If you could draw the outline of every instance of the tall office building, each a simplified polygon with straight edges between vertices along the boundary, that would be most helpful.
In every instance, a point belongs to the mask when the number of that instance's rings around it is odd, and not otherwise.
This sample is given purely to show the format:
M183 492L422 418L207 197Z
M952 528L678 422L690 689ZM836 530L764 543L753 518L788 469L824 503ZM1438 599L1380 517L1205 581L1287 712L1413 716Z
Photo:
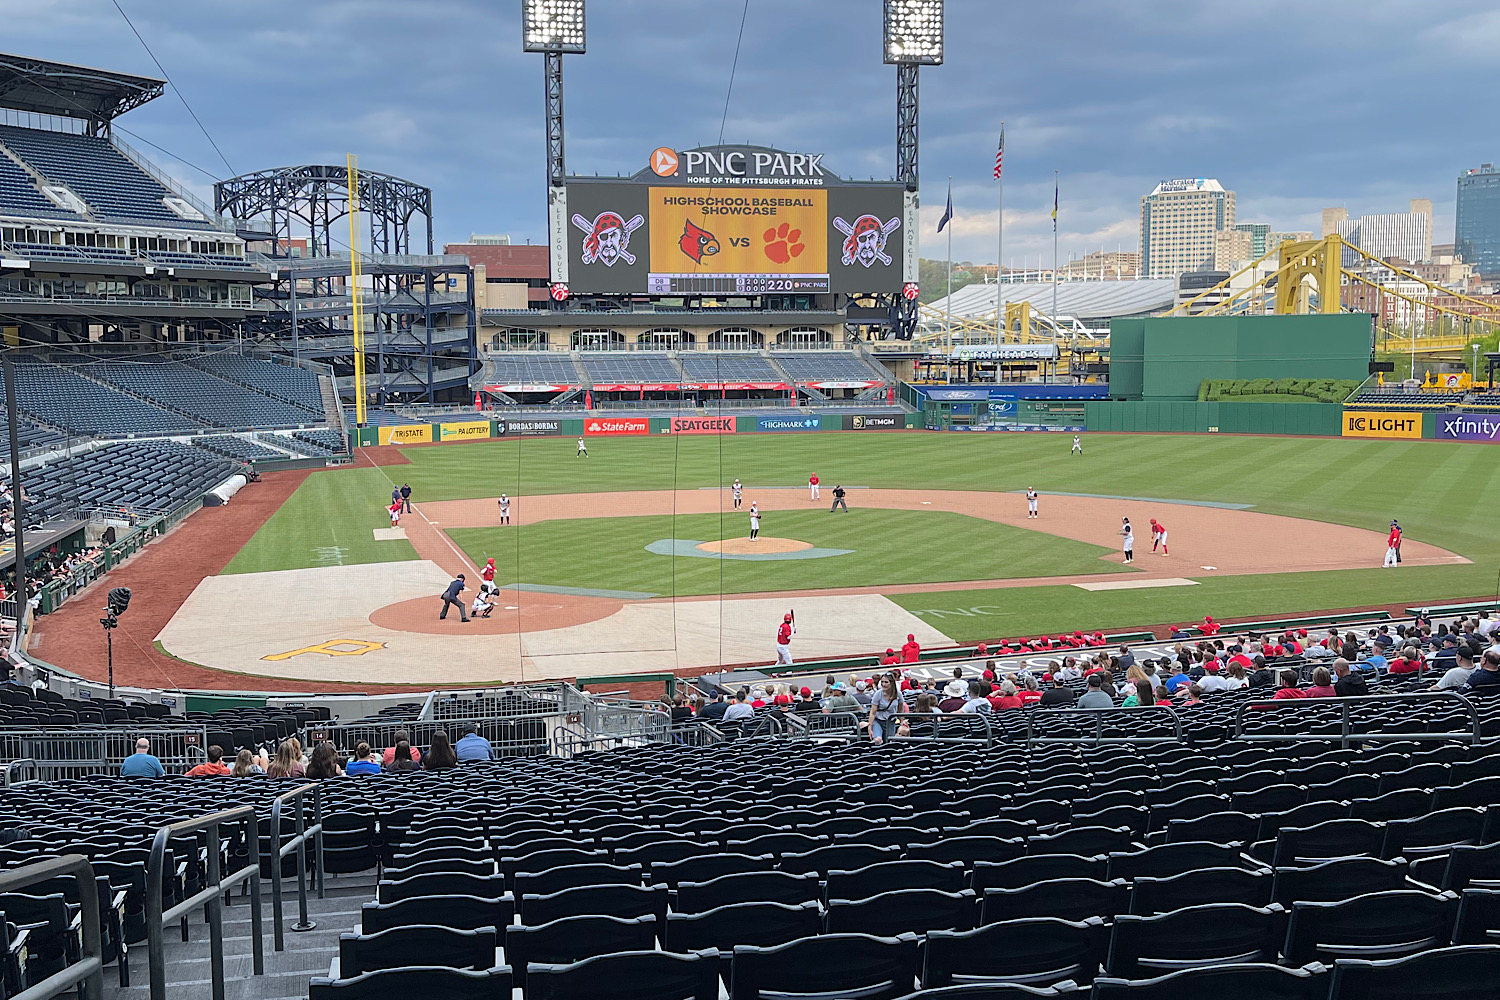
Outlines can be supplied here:
M1251 237L1251 244L1250 251L1253 259L1258 257L1265 253L1268 248L1267 238L1269 234L1269 225L1262 223L1237 223L1232 227L1234 231L1249 233Z
M1478 168L1469 170L1458 177L1455 234L1457 253L1479 273L1487 275L1500 273L1500 173L1492 163L1485 163Z
M1345 209L1323 209L1324 236L1335 232L1351 245L1378 259L1396 257L1414 263L1431 261L1432 252L1432 202L1428 199L1411 199L1409 212L1366 216L1350 219ZM1347 250L1344 255L1344 266L1354 266L1360 256Z
M1184 272L1213 267L1215 259L1215 233L1233 228L1235 221L1235 193L1224 189L1216 179L1193 178L1161 181L1149 195L1141 198L1140 243L1143 275L1150 278L1175 277Z

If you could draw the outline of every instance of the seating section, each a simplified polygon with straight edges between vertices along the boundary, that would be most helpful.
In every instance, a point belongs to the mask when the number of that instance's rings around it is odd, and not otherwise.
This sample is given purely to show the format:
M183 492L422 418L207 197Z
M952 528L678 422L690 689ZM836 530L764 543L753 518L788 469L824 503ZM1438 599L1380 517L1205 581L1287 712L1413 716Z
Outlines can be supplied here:
M38 522L63 514L75 507L101 507L126 509L137 515L164 513L200 496L235 472L236 463L197 447L166 440L118 443L46 464L32 471L24 483L31 500L27 518Z
M677 366L667 354L632 353L626 354L614 354L587 352L582 357L582 363L594 385L625 384L680 384L684 378Z
M794 382L841 381L869 381L879 383L888 381L889 377L877 371L852 352L773 352L772 357Z
M323 399L318 377L314 372L301 368L227 354L213 354L186 358L186 363L220 378L257 391L273 398L319 413L324 409Z
M101 219L146 220L169 223L178 228L209 228L209 223L186 221L167 208L161 200L173 194L102 137L30 129L0 124L0 142L49 180L65 185L87 203L94 216Z
M9 158L0 153L0 212L23 216L62 217L73 217L73 214L60 209L40 193L29 174Z
M37 424L23 416L18 416L17 425L19 447L23 454L34 449L45 448L63 443L66 439L65 435ZM0 458L8 460L10 451L8 433L0 429ZM0 404L0 428L7 423L8 418L6 410ZM8 470L3 474L8 478Z
M246 461L287 459L289 455L265 446L247 438L233 435L205 435L194 439L193 444L224 457Z
M93 381L66 367L33 363L21 363L16 366L17 405L22 412L45 424L92 436L112 436L185 433L201 429L203 424L185 415L171 412Z
M570 358L560 355L534 354L519 352L508 354L494 354L487 359L487 377L493 384L506 385L574 386L580 383L578 372Z
M784 382L780 373L760 354L735 354L724 352L710 352L705 354L687 353L678 356L683 370L689 382Z
M1367 388L1360 391L1348 403L1375 408L1439 408L1455 406L1462 402L1462 395L1447 392L1393 391Z
M100 361L79 366L88 377L105 382L211 425L230 428L291 427L319 423L324 419L321 404L315 410L274 399L260 392L206 373L192 366L173 361Z
M304 430L295 432L290 436L300 450L316 455L333 455L346 454L348 450L347 440L335 430L325 429Z

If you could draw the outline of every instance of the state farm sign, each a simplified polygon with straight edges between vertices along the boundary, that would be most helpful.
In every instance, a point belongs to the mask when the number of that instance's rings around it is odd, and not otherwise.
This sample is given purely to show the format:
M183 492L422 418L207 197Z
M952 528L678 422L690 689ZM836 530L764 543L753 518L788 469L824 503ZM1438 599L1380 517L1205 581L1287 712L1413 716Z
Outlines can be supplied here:
M675 434L715 434L735 432L735 418L731 416L727 417L673 417L671 421L671 432Z
M590 419L585 420L585 435L593 436L645 435L649 433L649 423L647 419L614 418Z

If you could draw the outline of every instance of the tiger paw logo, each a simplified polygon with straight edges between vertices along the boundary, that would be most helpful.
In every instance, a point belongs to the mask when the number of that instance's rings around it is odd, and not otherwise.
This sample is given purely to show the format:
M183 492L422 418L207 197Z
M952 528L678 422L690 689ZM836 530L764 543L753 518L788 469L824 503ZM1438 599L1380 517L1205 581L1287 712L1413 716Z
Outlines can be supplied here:
M779 226L766 229L763 234L764 252L768 259L778 264L785 264L802 253L805 246L800 240L801 234L800 229L791 228L788 223L783 223Z

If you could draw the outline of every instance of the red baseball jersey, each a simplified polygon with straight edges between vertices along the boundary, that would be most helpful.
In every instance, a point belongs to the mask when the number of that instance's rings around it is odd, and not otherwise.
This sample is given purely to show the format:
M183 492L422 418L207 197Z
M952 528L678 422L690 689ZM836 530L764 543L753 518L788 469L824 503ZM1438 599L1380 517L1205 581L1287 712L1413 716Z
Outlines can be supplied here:
M791 623L785 621L778 627L777 638L777 643L782 645L789 644L792 633Z

